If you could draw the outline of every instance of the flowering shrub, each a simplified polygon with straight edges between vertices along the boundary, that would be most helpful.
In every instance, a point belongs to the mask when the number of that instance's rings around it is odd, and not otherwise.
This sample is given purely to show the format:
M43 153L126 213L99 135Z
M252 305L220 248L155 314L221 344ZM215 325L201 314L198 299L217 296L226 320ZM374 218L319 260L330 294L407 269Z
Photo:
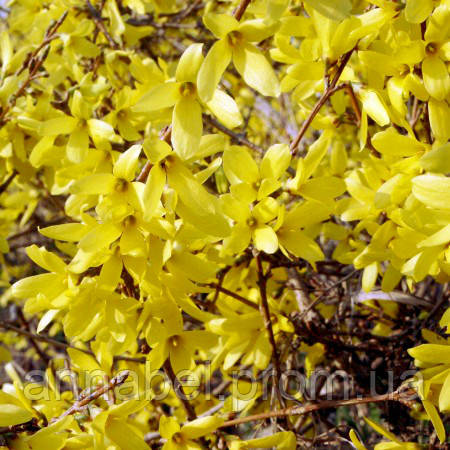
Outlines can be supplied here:
M240 1L124 0L13 0L4 8L0 38L0 214L1 336L0 445L15 449L267 448L291 449L373 445L379 438L374 431L389 439L375 448L420 448L421 444L445 446L445 414L450 411L450 366L448 288L450 273L450 2L446 0L244 0Z

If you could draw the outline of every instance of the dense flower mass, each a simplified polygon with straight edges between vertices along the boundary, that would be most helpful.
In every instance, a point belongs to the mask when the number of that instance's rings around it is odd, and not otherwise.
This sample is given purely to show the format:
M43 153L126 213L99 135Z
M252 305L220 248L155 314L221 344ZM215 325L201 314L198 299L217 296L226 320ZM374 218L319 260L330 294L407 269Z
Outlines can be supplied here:
M336 448L373 446L381 435L389 441L375 444L378 449L445 445L450 399L450 317L448 284L450 277L450 0L52 0L12 0L0 10L0 339L0 447L20 450L68 449L327 448L336 439ZM319 370L328 377L344 373L347 378L329 390L313 376ZM374 395L374 388L386 388L387 379L394 383L390 392ZM428 432L409 432L419 422Z

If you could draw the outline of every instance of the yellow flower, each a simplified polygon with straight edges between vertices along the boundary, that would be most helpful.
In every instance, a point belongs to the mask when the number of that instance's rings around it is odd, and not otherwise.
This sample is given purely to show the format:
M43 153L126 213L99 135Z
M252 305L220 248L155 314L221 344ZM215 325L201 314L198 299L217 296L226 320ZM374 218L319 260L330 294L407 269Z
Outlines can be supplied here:
M279 25L275 23L268 25L261 19L250 20L240 23L233 17L225 14L207 13L203 19L206 26L219 40L212 45L198 73L198 85L199 95L202 100L207 102L211 100L222 76L232 59L236 69L249 86L266 96L278 96L280 92L278 80L270 64L258 48L251 43L262 41L275 33Z
M180 426L176 419L173 417L169 417L162 415L160 421L159 430L162 437L167 440L163 446L163 450L181 450L202 449L203 447L196 443L195 440L212 433L223 423L223 419L215 416L211 416L199 418Z
M135 112L146 112L173 107L171 140L175 152L184 160L193 157L198 150L203 129L202 110L202 101L198 94L197 75L203 62L202 48L203 44L191 44L183 53L178 64L175 76L175 81L168 81L155 87L142 97L131 110ZM242 118L235 102L230 96L215 87L210 98L205 99L206 106L222 122L231 129L242 124Z

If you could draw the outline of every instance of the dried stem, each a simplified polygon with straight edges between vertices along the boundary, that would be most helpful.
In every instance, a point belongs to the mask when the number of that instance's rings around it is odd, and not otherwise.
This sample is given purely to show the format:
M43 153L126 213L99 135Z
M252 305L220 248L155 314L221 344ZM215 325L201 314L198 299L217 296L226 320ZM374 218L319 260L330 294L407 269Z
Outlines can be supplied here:
M27 330L22 329L15 326L4 321L0 321L0 328L15 332L19 334L27 337L31 340L45 342L51 345L56 348L59 348L65 351L69 348L71 348L82 352L95 357L95 355L92 351L81 348L62 342L56 340L44 335L33 333ZM145 357L140 358L136 358L125 356L121 356L119 355L114 357L114 361L123 361L134 362L143 364L146 360Z
M90 0L86 0L87 7L90 14L94 23L99 31L103 34L113 49L119 49L119 45L116 43L107 30L103 22L103 19L100 12L93 6Z
M57 37L55 34L59 27L61 26L68 14L67 10L54 25L52 25L47 31L43 42L24 62L16 75L18 75L27 68L29 68L29 73L27 78L16 93L10 98L8 103L2 111L0 115L0 124L4 123L7 114L16 103L18 98L22 96L29 85L35 78L36 75L48 55L50 49L49 45L52 40ZM38 58L37 56L41 49L45 49L42 55Z
M203 117L204 121L230 137L236 142L242 145L244 145L257 152L261 154L265 153L264 149L250 141L246 138L240 134L234 132L222 124L217 120L209 116L204 114Z
M322 107L333 93L336 92L337 83L344 69L349 61L352 54L355 49L354 47L353 49L343 55L342 59L331 82L315 105L313 109L307 118L304 122L298 134L290 146L291 152L294 156L296 154L298 146L312 122ZM343 84L341 88L346 87Z
M241 2L234 12L233 14L237 21L240 21L242 17L245 12L251 1L252 0L241 0Z
M183 390L182 386L173 369L168 358L164 364L164 370L169 378L172 384L175 393L177 397L183 405L186 411L187 415L189 421L195 420L197 417L194 408L187 398Z
M19 318L26 330L27 331L29 340L36 352L39 356L45 363L47 365L51 359L40 346L36 339L35 338L35 334L31 331L30 326L30 325L26 319L21 308L17 308Z
M7 190L7 189L17 175L18 173L15 169L10 176L0 185L0 195Z
M118 386L125 382L129 375L129 371L125 370L120 373L115 377L110 380L107 384L98 386L95 391L78 401L62 414L58 418L52 419L52 422L56 422L66 416L74 414L78 412L91 402Z
M284 401L279 391L281 371L278 350L276 343L271 320L269 306L267 296L267 277L263 270L261 256L259 253L256 258L258 277L258 284L261 300L259 309L263 319L265 328L267 333L272 350L272 362L275 373L275 381L274 383L275 389L280 405L284 406Z
M352 106L353 109L357 118L357 125L359 126L361 122L362 117L361 110L360 108L351 83L345 83L345 87L344 88L348 95L349 95Z
M295 406L279 410L271 411L226 421L222 424L220 428L234 426L254 421L264 420L276 417L299 416L307 414L324 409L336 408L342 406L348 406L355 405L388 401L408 402L415 393L413 390L399 390L392 393L385 394L360 398L356 398L345 400L326 400L321 402L300 407L299 406Z
M251 301L244 297L232 291L231 291L217 283L211 283L204 286L210 287L216 290L216 291L224 293L224 294L229 296L254 309L258 309L258 305L257 305Z
M136 181L142 182L146 181L152 166L151 162L147 161L136 179ZM162 130L160 135L160 139L165 142L169 143L171 139L172 127L173 126L169 125Z

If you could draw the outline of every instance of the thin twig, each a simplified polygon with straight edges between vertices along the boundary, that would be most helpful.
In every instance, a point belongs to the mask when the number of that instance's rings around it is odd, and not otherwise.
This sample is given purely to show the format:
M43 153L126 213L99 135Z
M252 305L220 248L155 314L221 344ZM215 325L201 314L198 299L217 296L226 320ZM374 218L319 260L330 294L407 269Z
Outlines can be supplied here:
M254 309L258 310L258 305L254 303L246 298L224 287L217 283L212 283L208 284L200 284L200 286L203 286L210 287L224 294L229 296Z
M38 341L45 342L57 348L67 351L68 348L74 349L95 357L95 355L92 351L74 346L73 345L58 341L49 337L45 335L34 333L17 327L4 321L0 321L0 328L15 332L19 334ZM125 361L138 363L142 364L145 363L146 359L145 357L139 358L130 357L126 356L117 355L113 357L115 361Z
M7 104L0 114L0 124L5 123L5 118L9 111L15 106L17 99L23 95L26 89L35 77L38 71L46 59L50 49L50 42L56 37L55 34L59 27L61 26L68 14L67 10L58 20L57 22L50 27L47 31L43 42L24 62L16 75L20 74L24 70L28 67L29 71L27 79L22 84L16 93L11 96ZM44 50L43 54L38 59L37 55L43 48Z
M343 55L341 62L337 69L335 74L331 82L325 91L315 105L313 109L307 118L304 122L298 134L290 146L291 152L294 156L296 154L298 146L305 134L315 117L331 95L336 91L336 86L339 79L341 75L356 47L355 47ZM345 87L343 84L341 88Z
M242 17L245 12L251 1L252 0L241 0L241 2L234 12L233 15L237 21L240 21Z
M124 370L115 377L111 379L108 383L104 385L100 385L95 391L78 401L74 404L67 410L58 417L52 420L53 423L69 415L75 414L81 410L87 405L104 394L125 382L129 375L129 370Z
M350 82L344 84L344 88L348 95L349 95L352 106L353 109L357 118L357 125L359 126L361 122L362 116L361 110L360 108L351 83Z
M172 384L172 386L177 397L183 405L186 411L187 415L189 421L195 420L197 417L194 408L187 398L184 392L181 384L174 371L172 367L169 359L168 358L164 364L164 370L169 378Z
M87 8L91 16L94 23L98 29L105 37L113 49L119 49L119 45L116 43L107 30L103 22L103 19L100 12L93 6L90 0L86 0Z
M275 378L274 387L279 402L281 406L284 406L284 401L279 391L281 371L280 361L279 356L272 325L269 306L267 296L267 276L264 272L260 253L256 258L258 278L258 285L260 293L260 312L262 316L265 328L268 335L269 341L272 348L272 362L275 373Z
M149 161L147 161L135 181L144 182L146 181L153 164ZM171 139L172 128L172 124L162 129L160 135L160 139L165 142L169 143Z
M10 176L0 185L0 195L7 190L7 189L17 175L18 174L17 170L14 170Z
M21 308L17 308L18 317L24 326L28 334L28 337L31 344L39 356L45 363L46 364L48 364L51 359L40 346L37 341L35 337L35 335L31 330L29 322L26 319Z
M354 270L323 290L320 296L315 299L311 304L309 304L305 310L300 313L299 319L301 319L311 310L326 298L326 294L331 290L352 277L357 273L359 272L356 269Z
M407 402L411 400L411 396L415 395L415 391L411 390L407 390L403 391L397 391L390 393L374 396L344 400L326 400L321 402L300 407L299 406L295 406L279 410L271 411L226 421L218 428L224 428L254 421L264 420L275 417L300 416L324 409L336 408L342 406L346 406L371 403L375 403L389 401Z
M252 142L240 134L234 132L222 124L217 120L205 114L204 113L203 118L204 121L230 137L236 142L242 145L244 145L256 151L261 154L265 153L263 148Z

